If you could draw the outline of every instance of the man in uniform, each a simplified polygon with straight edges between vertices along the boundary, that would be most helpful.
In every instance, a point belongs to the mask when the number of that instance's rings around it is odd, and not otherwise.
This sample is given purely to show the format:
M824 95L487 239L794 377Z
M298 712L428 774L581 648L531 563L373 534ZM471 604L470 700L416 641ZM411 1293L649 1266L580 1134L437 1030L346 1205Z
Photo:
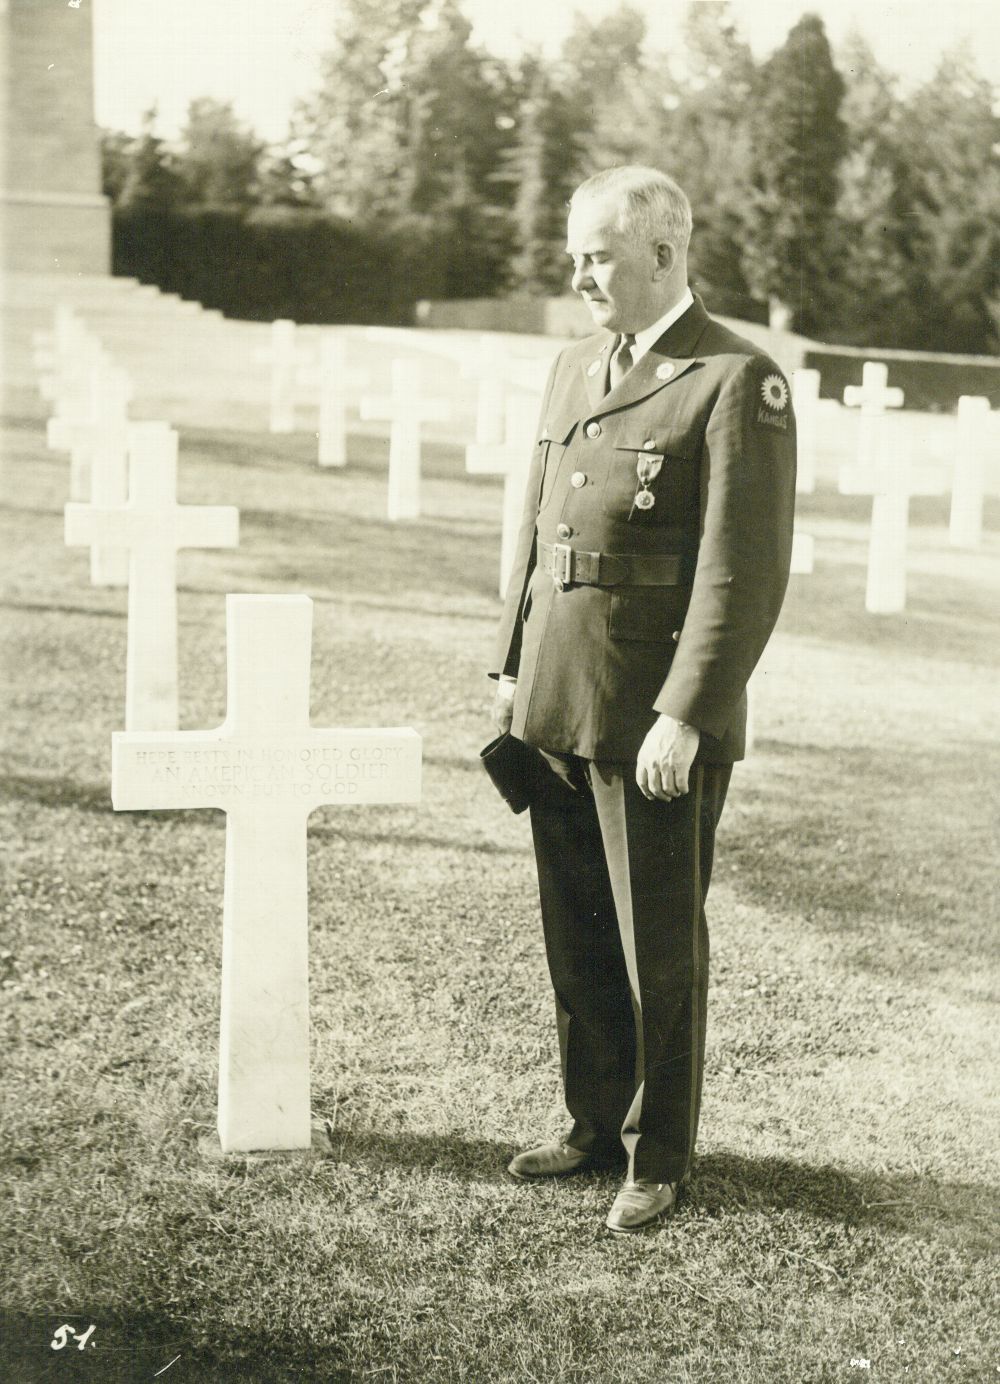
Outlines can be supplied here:
M777 365L752 344L712 320L688 288L686 260L692 213L682 189L658 170L628 165L597 174L579 186L570 203L568 237L573 289L583 297L600 332L562 350L549 376L497 650L495 722L544 754L545 775L530 807L544 935L555 996L565 1099L574 1124L564 1139L517 1154L508 1170L518 1179L562 1176L627 1157L627 1177L605 1223L615 1232L640 1230L671 1211L694 1149L701 1093L709 953L704 904L711 872L714 837L734 762L744 755L747 681L775 624L788 580L794 503L795 433L787 383Z

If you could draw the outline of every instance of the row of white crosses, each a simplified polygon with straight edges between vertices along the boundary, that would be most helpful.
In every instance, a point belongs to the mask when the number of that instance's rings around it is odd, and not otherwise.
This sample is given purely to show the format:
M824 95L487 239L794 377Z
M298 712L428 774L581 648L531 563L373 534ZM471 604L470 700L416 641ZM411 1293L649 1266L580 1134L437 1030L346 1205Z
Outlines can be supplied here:
M312 729L309 719L312 601L306 596L227 595L228 691L226 720L215 731L178 730L176 562L179 547L232 547L238 542L238 511L232 507L182 506L176 502L178 434L162 422L131 423L115 418L127 458L125 494L70 501L65 508L66 541L128 558L128 602L126 730L112 735L112 803L117 811L217 807L227 812L218 1106L218 1132L223 1152L308 1148L311 1142L308 1006L308 914L305 825L312 810L320 806L419 802L422 744L413 729Z
M861 409L857 464L843 468L838 479L841 493L873 496L865 609L874 614L902 613L906 604L906 552L910 497L943 495L948 487L947 472L940 466L913 463L891 440L886 409L900 409L905 401L902 390L887 386L888 370L884 363L868 362L864 365L862 385L845 388L844 404ZM981 540L987 454L991 443L991 407L987 398L966 395L959 399L949 533L950 545L961 548L976 548Z

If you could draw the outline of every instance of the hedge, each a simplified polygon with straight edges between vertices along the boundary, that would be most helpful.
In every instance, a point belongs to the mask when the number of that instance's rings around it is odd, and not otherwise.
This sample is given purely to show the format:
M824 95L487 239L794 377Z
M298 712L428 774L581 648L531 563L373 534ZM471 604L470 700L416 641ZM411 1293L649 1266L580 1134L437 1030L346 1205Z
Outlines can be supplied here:
M253 211L231 208L166 209L137 205L113 210L112 273L151 283L235 318L263 320L285 317L304 323L406 324L412 320L414 303L421 298L446 296L457 287L483 293L495 290L496 267L491 260L491 248L456 225L454 236L433 238L422 223L387 232L357 229L350 223L326 213L283 208Z
M804 365L821 371L821 397L842 400L846 385L861 385L863 364L867 361L884 362L888 367L888 384L903 389L906 409L940 412L953 412L961 395L978 395L988 397L993 408L1000 406L1000 357L947 355L906 351L824 346L806 350Z

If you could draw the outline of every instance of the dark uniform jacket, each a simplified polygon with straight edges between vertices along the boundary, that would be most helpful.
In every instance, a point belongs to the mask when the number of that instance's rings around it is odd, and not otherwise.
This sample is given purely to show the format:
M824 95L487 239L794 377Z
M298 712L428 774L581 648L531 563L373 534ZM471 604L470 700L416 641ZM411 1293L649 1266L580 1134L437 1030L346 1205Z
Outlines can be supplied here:
M659 711L700 729L699 761L729 763L744 756L747 682L777 620L788 578L794 509L795 428L787 383L775 363L752 344L711 319L698 298L612 391L605 394L609 359L618 338L606 331L564 348L554 363L543 400L540 433L530 468L523 521L500 629L495 670L517 678L512 734L539 748L601 760L632 761ZM654 498L652 507L639 507L635 498L644 487ZM655 470L659 472L643 487L637 469Z

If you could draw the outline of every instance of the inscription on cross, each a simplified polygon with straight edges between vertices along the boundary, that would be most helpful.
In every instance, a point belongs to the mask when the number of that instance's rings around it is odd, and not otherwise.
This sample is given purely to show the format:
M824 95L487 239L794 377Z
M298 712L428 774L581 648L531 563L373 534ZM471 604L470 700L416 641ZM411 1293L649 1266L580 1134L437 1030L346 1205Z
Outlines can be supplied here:
M161 422L134 423L129 430L130 480L128 503L106 507L69 503L65 508L65 542L70 545L102 544L129 550L125 725L128 730L176 730L178 722L176 565L178 548L233 547L238 543L239 510L226 506L183 506L176 503L178 434Z
M309 720L312 601L306 596L232 596L227 596L228 692L226 720L214 731L113 735L112 799L115 810L219 808L227 813L218 1112L219 1137L224 1152L307 1148L310 1142L308 960L307 817L316 807L419 802L422 742L413 729L313 729Z

